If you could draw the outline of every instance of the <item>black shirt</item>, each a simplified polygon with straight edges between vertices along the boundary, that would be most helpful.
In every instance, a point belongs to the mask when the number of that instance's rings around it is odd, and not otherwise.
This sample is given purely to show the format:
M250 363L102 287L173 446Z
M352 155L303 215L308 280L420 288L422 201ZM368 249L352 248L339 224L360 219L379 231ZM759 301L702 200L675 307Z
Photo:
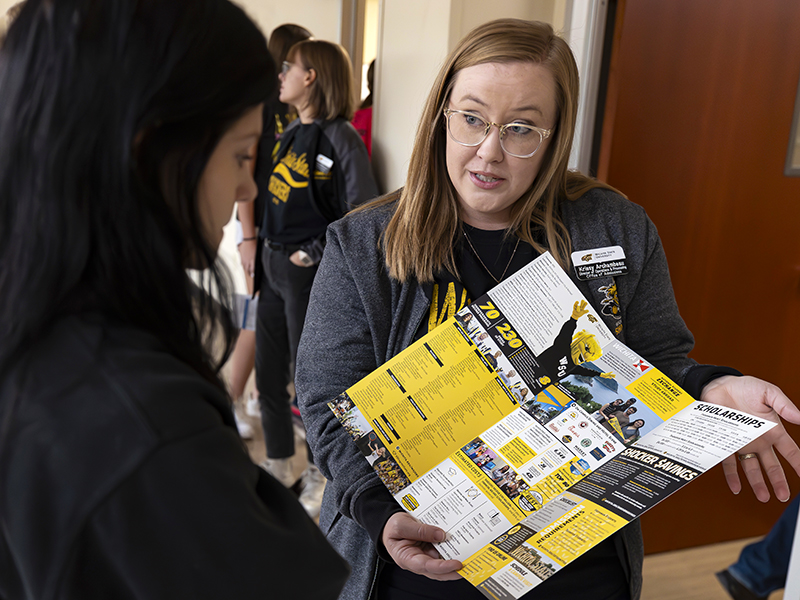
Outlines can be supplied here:
M456 243L455 258L458 277L445 269L436 274L431 297L431 304L428 318L420 326L414 339L418 339L452 316L460 309L476 300L498 284L497 280L505 271L505 279L525 266L539 254L532 247L515 236L506 239L504 230L489 231L478 229L463 223L463 233Z
M98 314L84 313L60 318L0 380L0 421L6 425L0 463L0 598L107 599L157 598L184 599L209 598L259 599L270 597L314 600L337 599L350 571L288 489L252 462L238 435L227 395L196 373L150 333ZM315 577L306 576L312 564Z
M265 237L272 241L287 244L297 244L306 242L320 236L325 232L328 221L319 214L312 204L309 192L310 178L312 176L319 180L331 176L330 170L323 172L316 167L316 156L308 156L314 154L319 128L313 124L300 124L289 148L272 170L267 187L266 213L264 221Z

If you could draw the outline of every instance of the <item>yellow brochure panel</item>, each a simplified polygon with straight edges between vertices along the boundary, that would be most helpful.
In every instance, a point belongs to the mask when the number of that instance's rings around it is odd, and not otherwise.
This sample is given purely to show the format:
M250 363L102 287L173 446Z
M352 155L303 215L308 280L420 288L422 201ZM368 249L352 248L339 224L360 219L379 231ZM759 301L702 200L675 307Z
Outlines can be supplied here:
M687 406L694 402L693 398L676 384L655 368L651 368L626 388L630 392L665 421Z
M473 585L477 586L503 567L512 562L512 558L500 550L490 545L486 545L483 549L471 556L468 560L463 563L463 568L458 572Z
M629 522L602 507L587 500L578 505L551 524L540 531L530 538L527 543L551 557L562 567L587 551L618 530Z
M347 393L410 479L413 481L518 407L516 400L501 381L483 355L455 321L451 319L446 323L349 389Z

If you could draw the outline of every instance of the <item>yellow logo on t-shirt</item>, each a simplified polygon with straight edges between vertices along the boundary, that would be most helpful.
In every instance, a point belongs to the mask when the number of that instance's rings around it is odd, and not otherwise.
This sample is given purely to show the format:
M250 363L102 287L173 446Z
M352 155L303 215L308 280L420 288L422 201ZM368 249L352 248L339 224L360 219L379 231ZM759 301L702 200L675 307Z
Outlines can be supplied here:
M268 189L273 196L272 201L275 205L281 202L285 203L292 188L298 189L308 187L309 168L306 159L306 152L298 156L290 149L287 153L275 167L270 178Z
M462 308L469 303L466 290L462 288L460 300L456 295L455 284L452 281L447 284L447 288L443 298L439 299L440 287L439 283L435 283L433 287L432 300L429 311L428 327L428 331L432 331L443 322L451 317Z

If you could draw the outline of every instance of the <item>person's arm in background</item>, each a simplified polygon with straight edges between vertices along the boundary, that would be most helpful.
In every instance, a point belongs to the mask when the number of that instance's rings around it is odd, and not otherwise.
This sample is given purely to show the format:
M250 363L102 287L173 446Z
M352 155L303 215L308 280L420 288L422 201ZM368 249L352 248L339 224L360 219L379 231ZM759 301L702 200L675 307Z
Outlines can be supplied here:
M373 175L371 162L363 142L350 123L344 123L340 130L330 139L340 160L340 172L344 179L345 196L342 203L342 209L344 213L378 196L379 192Z
M255 202L247 202L237 204L238 217L241 224L243 235L243 239L238 248L240 254L241 262L245 272L252 278L254 277L255 259L258 243L254 214L255 206Z
M243 238L238 246L241 262L245 273L252 280L255 275L256 253L258 249L258 234L257 229L258 225L255 221L255 206L259 199L257 198L251 202L237 203L237 214L242 230ZM274 142L274 121L268 102L264 107L263 117L264 121L264 131L257 147L252 150L256 155L256 160L251 162L259 189L259 195L263 194L263 169L271 169L271 157L269 153ZM248 281L248 289L251 294L258 290L251 290L252 282ZM268 127L271 122L273 127Z

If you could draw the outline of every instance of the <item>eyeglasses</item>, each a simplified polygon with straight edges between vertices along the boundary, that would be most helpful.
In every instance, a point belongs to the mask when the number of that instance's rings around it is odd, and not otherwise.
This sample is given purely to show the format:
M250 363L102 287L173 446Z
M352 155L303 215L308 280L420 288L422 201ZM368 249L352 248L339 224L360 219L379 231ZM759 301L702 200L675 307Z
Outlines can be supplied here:
M282 64L282 68L281 73L282 75L286 75L288 71L292 68L293 65L294 64L288 61L283 61Z
M533 156L539 149L543 141L552 134L553 129L545 129L516 122L501 125L497 123L487 121L472 113L460 110L444 109L444 114L446 118L448 132L452 140L461 145L469 147L478 146L484 142L487 137L492 126L498 127L500 144L504 152L509 155L520 158L528 158Z

